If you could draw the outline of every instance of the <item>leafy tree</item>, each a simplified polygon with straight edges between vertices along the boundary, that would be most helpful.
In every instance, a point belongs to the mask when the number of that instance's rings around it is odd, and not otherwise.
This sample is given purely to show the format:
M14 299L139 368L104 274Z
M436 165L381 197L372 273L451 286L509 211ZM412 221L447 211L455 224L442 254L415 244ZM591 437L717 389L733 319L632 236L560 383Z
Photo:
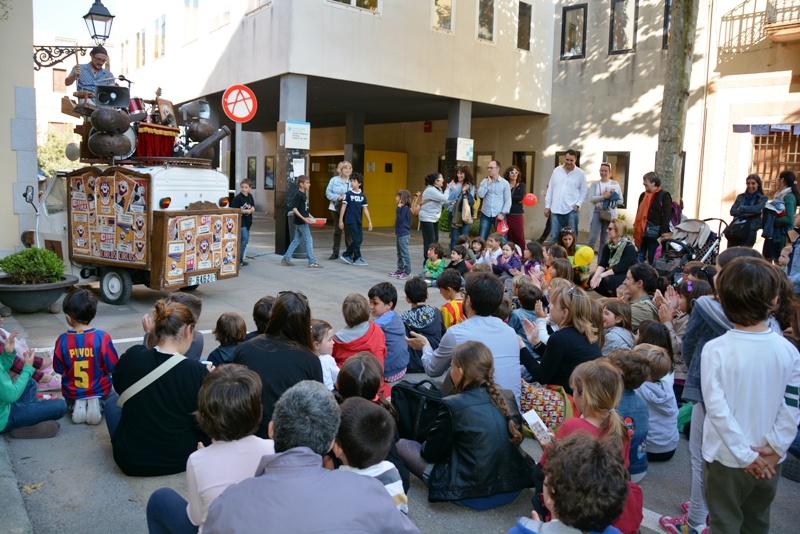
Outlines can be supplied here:
M76 165L65 157L65 152L66 146L70 143L75 142L75 138L74 134L49 125L45 142L38 147L38 165L39 169L46 177L51 178L55 175L56 171L73 167Z

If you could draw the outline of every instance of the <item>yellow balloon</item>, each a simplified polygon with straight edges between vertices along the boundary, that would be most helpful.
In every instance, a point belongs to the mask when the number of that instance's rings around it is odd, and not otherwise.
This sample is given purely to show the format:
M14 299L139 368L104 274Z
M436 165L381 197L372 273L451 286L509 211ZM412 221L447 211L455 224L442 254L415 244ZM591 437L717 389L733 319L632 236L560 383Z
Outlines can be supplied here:
M577 250L574 257L574 265L577 267L581 267L586 266L590 264L594 258L594 253L591 247L585 246Z

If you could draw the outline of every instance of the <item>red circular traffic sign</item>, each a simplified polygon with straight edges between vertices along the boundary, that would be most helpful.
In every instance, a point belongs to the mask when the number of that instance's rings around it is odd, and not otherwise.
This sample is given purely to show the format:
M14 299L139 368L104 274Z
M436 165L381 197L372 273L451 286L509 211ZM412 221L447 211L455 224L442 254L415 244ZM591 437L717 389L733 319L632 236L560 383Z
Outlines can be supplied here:
M249 121L254 117L257 109L257 104L256 97L252 90L243 85L233 85L228 88L223 95L222 100L222 106L225 113L232 121L243 123Z

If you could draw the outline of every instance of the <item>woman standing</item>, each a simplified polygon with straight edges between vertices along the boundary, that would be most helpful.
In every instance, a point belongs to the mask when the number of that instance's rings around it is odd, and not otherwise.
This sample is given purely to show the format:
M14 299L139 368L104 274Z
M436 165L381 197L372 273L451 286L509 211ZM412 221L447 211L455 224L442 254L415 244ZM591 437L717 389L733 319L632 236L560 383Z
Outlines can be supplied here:
M461 165L456 168L455 177L450 182L447 188L448 202L448 220L451 230L450 248L456 247L457 238L461 235L468 235L471 226L457 220L453 221L453 214L463 211L457 208L463 207L463 201L466 197L471 210L474 205L474 196L475 190L473 182L474 182L470 168L466 165Z
M511 194L511 208L506 218L509 229L507 236L508 240L521 245L525 244L524 231L524 211L522 201L525 195L526 191L525 183L521 179L521 171L516 165L512 165L505 170L504 177L509 183Z
M428 258L427 254L430 244L438 242L438 227L443 205L448 201L448 195L443 191L444 179L440 173L435 172L425 176L425 181L426 187L422 196L422 203L418 216L423 236L423 265Z
M523 439L521 432L521 419L517 410L511 411L502 390L495 383L493 357L488 347L481 342L469 341L453 348L450 374L456 393L445 397L434 427L424 444L404 439L398 441L398 452L410 471L422 480L428 488L430 502L451 501L474 509L485 510L504 505L514 500L524 488L533 486L533 469L536 462L519 447Z
M751 174L746 179L746 192L738 195L729 213L734 217L730 229L725 232L729 247L741 246L752 247L755 243L757 231L761 228L761 215L768 198L763 192L761 178L756 174ZM734 228L739 230L734 237Z
M153 328L150 334L156 341L154 348L149 349L142 345L131 347L122 355L112 374L115 391L121 396L112 395L106 402L106 420L112 444L114 460L127 476L158 476L185 472L187 459L197 448L198 441L208 446L211 440L199 427L195 414L198 409L198 393L208 372L207 366L183 356L192 343L196 320L189 308L181 304L162 299L156 302L153 314ZM135 391L141 380L156 369L163 371L162 375L135 393L125 393ZM118 401L124 402L120 408Z
M626 277L629 268L636 263L637 250L627 237L627 227L624 221L615 218L609 222L606 231L608 240L602 249L596 270L589 283L591 289L605 297L615 297L617 288L622 284Z
M338 258L340 249L342 230L337 223L341 212L342 201L346 192L350 189L349 182L349 178L353 171L351 163L345 160L338 164L337 174L331 178L326 189L326 197L330 200L329 209L332 212L331 219L334 223L334 230L333 251L329 259L334 260ZM352 240L348 232L345 231L345 241L346 247L349 246Z
M785 205L785 214L781 217L775 217L773 221L773 230L771 237L764 234L765 240L763 250L763 254L766 259L771 261L775 261L779 258L781 249L785 246L786 238L788 232L793 226L794 216L797 209L797 202L800 197L800 193L797 187L795 174L790 171L782 171L776 183L777 191L774 196L774 199L783 201ZM766 224L763 234L768 233Z
M639 261L645 261L645 256L648 263L652 264L655 258L655 253L659 245L659 237L668 238L670 234L670 222L672 215L672 200L670 194L662 189L660 176L655 172L647 172L642 179L645 190L640 196L634 226L634 238L639 254Z
M590 232L588 244L594 251L596 256L602 250L607 241L606 231L611 220L616 218L616 201L611 198L615 192L621 201L622 195L620 184L611 178L611 165L604 161L600 166L600 179L590 186L590 200L594 205L590 225Z

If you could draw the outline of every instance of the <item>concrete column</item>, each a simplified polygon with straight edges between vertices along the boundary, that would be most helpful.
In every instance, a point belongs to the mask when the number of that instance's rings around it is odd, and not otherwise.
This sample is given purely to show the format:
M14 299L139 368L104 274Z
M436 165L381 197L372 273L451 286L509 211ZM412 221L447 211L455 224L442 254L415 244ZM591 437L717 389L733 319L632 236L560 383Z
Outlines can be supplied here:
M358 172L364 174L365 145L364 140L364 113L347 112L346 118L345 160L350 161L353 167L353 172Z
M445 149L445 180L450 179L454 174L455 169L459 163L456 158L457 156L457 138L470 138L471 134L471 120L472 102L464 100L455 100L450 102L448 116L448 128Z
M277 125L277 146L275 180L275 253L284 254L291 240L289 224L287 218L289 211L287 203L291 201L297 191L297 185L292 162L296 159L305 159L307 151L300 149L287 149L285 143L286 121L294 121L305 122L306 118L307 86L307 79L306 75L286 74L281 77L280 84L279 111L279 121ZM300 253L295 253L294 257L299 257Z

